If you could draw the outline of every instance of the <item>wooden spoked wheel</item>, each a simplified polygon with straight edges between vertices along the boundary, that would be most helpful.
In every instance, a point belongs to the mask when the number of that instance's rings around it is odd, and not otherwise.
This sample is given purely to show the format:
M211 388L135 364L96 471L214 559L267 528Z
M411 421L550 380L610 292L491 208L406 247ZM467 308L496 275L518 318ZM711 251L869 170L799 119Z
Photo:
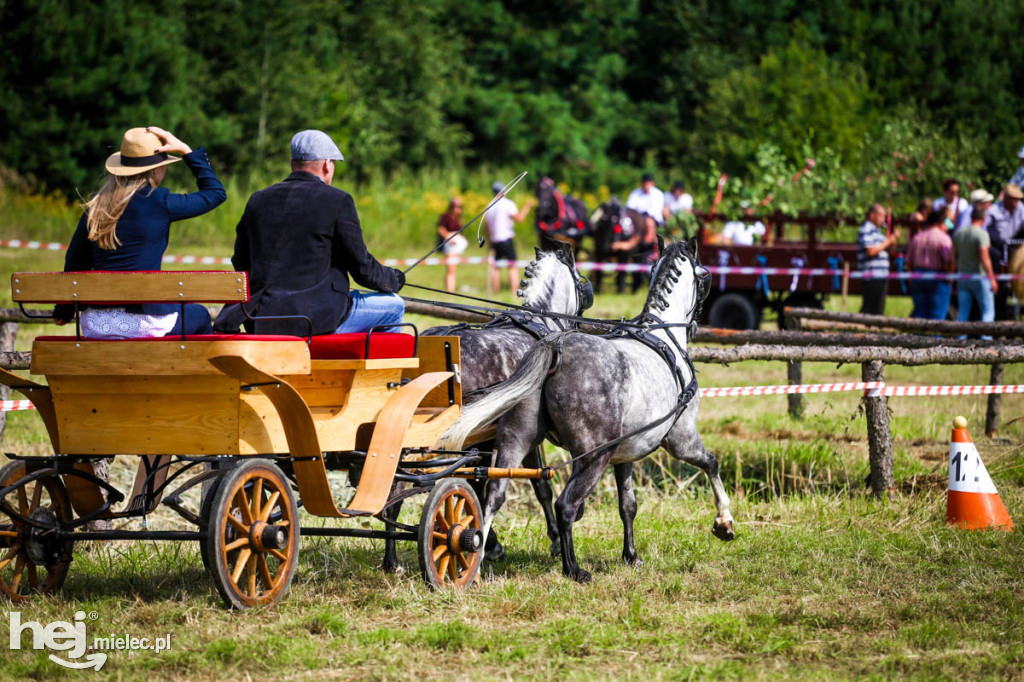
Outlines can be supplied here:
M73 520L72 511L64 485L57 476L48 476L22 484L2 497L4 505L36 523L30 524L0 509L0 592L14 602L24 601L33 593L52 594L61 587L67 574L72 557L73 539L55 539L52 530L62 528ZM0 489L14 484L28 473L25 463L20 461L9 464L0 470Z
M208 520L207 557L217 590L229 606L240 609L276 603L287 593L297 564L300 534L296 501L289 482L278 466L267 460L254 459L244 461L234 467L221 479L214 492Z
M429 495L423 509L419 530L418 542L420 567L426 584L434 588L445 587L466 588L473 583L479 571L482 558L483 540L481 528L482 518L481 507L477 496L468 484L458 479L445 479L436 485Z

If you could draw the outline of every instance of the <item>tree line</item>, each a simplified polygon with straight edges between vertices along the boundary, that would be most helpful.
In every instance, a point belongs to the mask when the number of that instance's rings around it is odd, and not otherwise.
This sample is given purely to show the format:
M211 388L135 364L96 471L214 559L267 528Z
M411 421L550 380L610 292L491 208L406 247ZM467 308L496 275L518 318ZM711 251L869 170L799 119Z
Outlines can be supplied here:
M1012 173L1024 136L1024 42L1018 38L1022 6L1014 0L920 0L914 3L874 0L776 0L567 0L557 3L528 0L350 1L186 0L140 3L129 0L0 0L0 163L41 188L88 192L126 127L156 123L209 150L219 171L243 176L283 172L290 135L303 128L320 128L333 135L350 161L349 172L365 177L433 167L529 167L578 185L627 185L642 170L661 170L664 184L680 175L702 193L724 172L734 177L730 190L760 201L772 193L790 194L775 201L815 201L827 206L893 196L904 203L934 190L945 174L994 189ZM794 195L786 179L814 158L814 179Z

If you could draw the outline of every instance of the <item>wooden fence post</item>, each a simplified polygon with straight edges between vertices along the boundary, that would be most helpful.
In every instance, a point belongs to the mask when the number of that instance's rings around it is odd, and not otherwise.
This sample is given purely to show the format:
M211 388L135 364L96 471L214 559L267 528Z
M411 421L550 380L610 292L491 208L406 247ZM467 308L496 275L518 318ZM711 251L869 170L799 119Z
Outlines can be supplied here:
M886 397L882 395L864 397L865 412L867 423L870 468L869 483L873 494L879 497L885 495L891 500L895 497L890 424ZM862 379L867 382L884 382L884 365L879 359L862 363Z
M788 408L788 412L791 417L798 420L802 420L804 413L803 395L799 394L787 394ZM787 364L787 380L789 385L798 385L802 384L802 363L797 361L789 361ZM786 328L792 331L799 332L801 329L801 318L793 316L787 316L785 322Z
M14 322L0 322L0 352L13 352L15 349L15 345L18 327L18 323ZM6 412L0 411L0 439L2 439L6 424L7 416ZM9 399L9 387L0 383L0 401Z
M997 435L999 424L1001 408L1001 394L989 394L986 415L985 433L990 439ZM990 385L1002 385L1004 375L1005 365L1001 363L991 365Z

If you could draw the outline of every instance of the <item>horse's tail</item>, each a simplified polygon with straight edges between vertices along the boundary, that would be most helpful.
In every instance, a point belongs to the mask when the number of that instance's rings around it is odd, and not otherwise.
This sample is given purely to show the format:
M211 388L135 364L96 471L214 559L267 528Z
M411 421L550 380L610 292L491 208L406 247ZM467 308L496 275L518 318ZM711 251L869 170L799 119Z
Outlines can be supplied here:
M1016 251L1011 259L1009 266L1009 272L1015 275L1020 275L1024 274L1024 247L1020 247ZM1015 279L1011 281L1011 286L1018 300L1024 300L1024 280Z
M460 418L442 435L438 445L439 449L460 450L473 432L490 423L512 409L528 396L533 394L543 386L556 351L556 345L563 334L551 334L540 341L523 359L513 374L505 381L483 390L471 405L464 406Z

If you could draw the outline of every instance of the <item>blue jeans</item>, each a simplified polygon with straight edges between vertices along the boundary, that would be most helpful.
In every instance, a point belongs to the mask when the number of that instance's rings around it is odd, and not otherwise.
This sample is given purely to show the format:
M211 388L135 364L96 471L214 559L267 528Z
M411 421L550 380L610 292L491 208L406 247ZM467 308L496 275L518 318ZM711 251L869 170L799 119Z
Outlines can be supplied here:
M388 294L353 290L349 292L351 304L348 314L335 331L335 333L352 333L369 331L373 327L399 324L403 321L404 311L404 300L396 294ZM396 332L400 331L401 327L391 327L377 331L387 331Z
M946 319L950 303L952 287L950 282L937 280L912 280L910 284L910 290L914 306L912 317L921 319L940 320Z
M977 279L975 280L962 280L958 282L958 321L968 321L971 310L972 300L977 302L981 315L981 321L986 322L995 321L995 300L989 281L985 279ZM982 336L981 338L987 340L993 338L990 336Z

